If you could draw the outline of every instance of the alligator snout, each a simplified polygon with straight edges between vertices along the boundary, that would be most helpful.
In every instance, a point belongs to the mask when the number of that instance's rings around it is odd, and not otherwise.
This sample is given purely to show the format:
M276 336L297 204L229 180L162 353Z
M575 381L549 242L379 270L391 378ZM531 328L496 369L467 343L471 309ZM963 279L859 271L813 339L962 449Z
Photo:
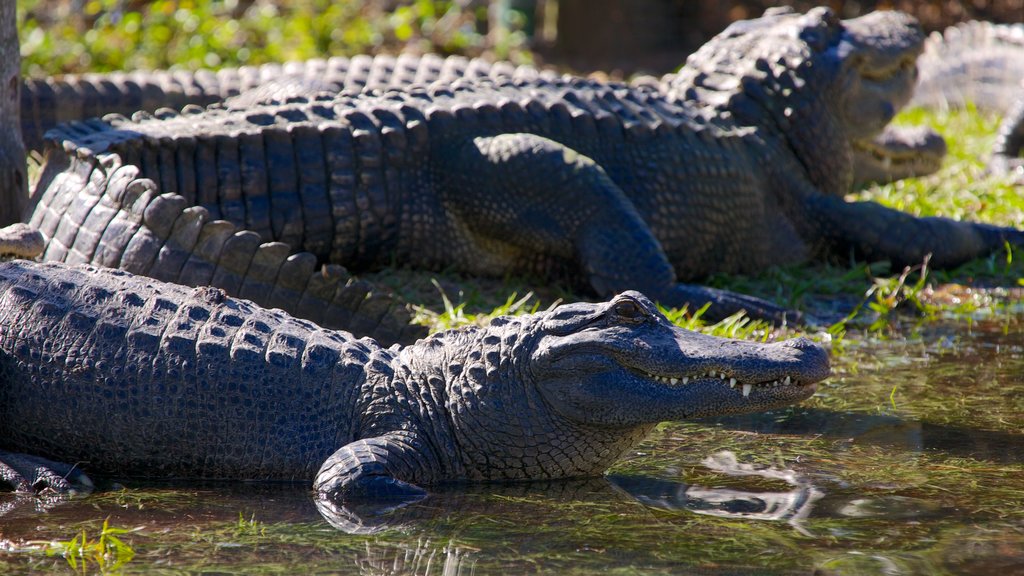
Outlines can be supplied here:
M827 378L830 374L830 364L829 353L825 346L805 337L798 337L780 342L780 346L796 349L800 354L795 364L799 367L801 382L816 382Z

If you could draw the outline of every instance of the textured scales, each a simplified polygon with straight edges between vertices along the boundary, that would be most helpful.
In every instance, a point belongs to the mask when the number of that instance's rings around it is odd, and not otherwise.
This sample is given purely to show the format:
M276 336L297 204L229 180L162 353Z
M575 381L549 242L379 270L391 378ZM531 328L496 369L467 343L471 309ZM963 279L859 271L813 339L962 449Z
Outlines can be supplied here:
M298 84L305 90L346 91L355 92L439 81L448 82L458 78L507 77L529 78L554 75L525 66L516 66L506 62L490 63L479 59L451 56L401 54L397 56L388 55L340 57L216 70L172 71L158 70L86 74L24 79L21 96L21 112L23 140L29 150L42 150L45 132L61 123L77 121L112 113L130 115L138 111L153 112L163 108L179 110L188 105L205 106L231 99L237 106L246 106L256 102L287 99Z
M603 303L564 305L540 314L496 319L490 326L443 333L404 348L383 349L370 339L359 340L228 296L214 288L188 288L109 269L16 261L0 264L0 449L0 478L17 487L42 486L33 475L43 458L82 463L88 472L121 477L313 480L321 495L344 500L398 488L408 496L424 485L453 480L529 480L598 475L660 421L762 410L783 406L808 397L829 371L827 352L805 339L763 344L709 337L672 326L642 294L627 293Z
M334 328L341 328L386 342L408 343L425 334L424 328L410 324L409 312L386 291L351 277L343 267L320 263L309 253L285 251L280 244L267 244L246 228L245 208L228 207L223 216L218 209L196 211L173 195L157 199L156 186L170 183L158 177L154 182L123 171L114 187L104 187L105 175L80 176L102 183L98 186L74 188L83 182L72 179L63 190L75 192L48 205L45 217L37 213L33 223L63 218L61 238L45 256L49 259L117 267L189 285L209 284ZM41 149L44 132L65 121L73 135L88 130L85 118L113 113L166 116L173 109L199 110L196 106L222 102L227 107L241 109L320 92L354 92L432 82L448 82L458 79L555 77L552 73L502 62L494 63L464 57L402 54L396 57L387 55L343 57L209 71L138 71L129 73L89 74L26 80L22 97L23 133L29 149ZM220 176L217 187L206 189L206 207L241 198L237 136L223 135L216 144L201 140L197 149L178 156L181 171L202 170L195 178L200 185ZM323 202L304 207L318 213L312 227L332 227L332 214L345 216L344 207L333 207ZM319 148L298 150L298 167L307 171L324 162ZM140 245L167 253L160 257L132 258ZM181 193L194 198L196 189L190 177L182 181ZM169 238L180 215L185 239ZM267 203L255 198L248 206L253 210L271 210ZM246 137L243 152L251 151L252 138ZM343 151L326 151L328 160ZM266 213L256 223L266 223ZM150 226L146 221L162 221Z

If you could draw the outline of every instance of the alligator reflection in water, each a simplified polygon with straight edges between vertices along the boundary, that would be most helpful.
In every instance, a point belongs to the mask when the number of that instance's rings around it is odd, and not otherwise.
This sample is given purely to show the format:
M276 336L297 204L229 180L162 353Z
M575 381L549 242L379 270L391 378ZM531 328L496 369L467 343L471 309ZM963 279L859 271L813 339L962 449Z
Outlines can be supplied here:
M853 443L900 448L913 451L940 451L952 456L973 458L1003 464L1024 464L1024 434L951 425L903 418L896 416L834 411L802 407L793 410L780 419L778 413L768 413L748 416L718 418L713 420L727 428L761 433L795 435L810 435L849 440Z
M711 488L689 485L684 482L640 476L609 475L607 479L616 487L646 505L665 510L686 510L696 513L722 517L740 518L747 520L784 520L806 536L810 534L799 524L810 515L815 502L824 496L824 492L801 477L795 471L770 468L757 468L749 464L739 464L733 452L723 451L704 459L703 464L710 469L732 476L759 476L764 478L780 480L792 486L792 490L772 492L758 492L725 488Z
M733 453L724 451L706 458L702 463L709 469L731 476L753 476L782 481L794 487L787 491L751 491L690 485L680 481L643 476L610 475L600 479L539 483L519 483L494 486L457 485L433 494L424 502L382 510L378 508L365 510L326 499L317 499L317 508L327 521L337 529L350 534L373 534L384 530L412 528L431 519L447 516L464 508L468 498L493 493L506 497L540 495L566 500L592 499L597 494L608 491L609 486L643 504L654 508L750 520L786 521L803 534L808 534L799 524L810 514L815 502L824 496L823 492L791 470L759 467L738 463Z

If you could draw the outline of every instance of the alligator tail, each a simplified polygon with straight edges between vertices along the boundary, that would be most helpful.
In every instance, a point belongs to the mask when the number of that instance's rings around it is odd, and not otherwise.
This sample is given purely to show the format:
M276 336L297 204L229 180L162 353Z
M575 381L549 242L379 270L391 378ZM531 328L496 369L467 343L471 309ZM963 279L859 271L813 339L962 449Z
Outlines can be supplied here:
M160 193L157 183L140 175L139 167L125 163L118 154L50 154L32 203L30 224L47 238L44 260L103 265L190 286L211 285L223 289L230 295L249 299L263 306L277 307L330 328L342 328L359 336L368 335L386 343L408 342L424 334L423 328L411 325L407 308L387 293L353 278L339 265L320 266L315 254L295 250L280 242L264 242L257 233L223 220L214 219L206 208L193 205L180 194Z
M361 92L366 90L406 87L414 84L447 83L459 78L555 78L555 73L502 62L495 63L455 56L444 58L433 54L423 55L402 54L396 57L387 55L343 57L212 70L186 71L170 71L164 70L83 74L25 80L22 87L21 102L22 135L27 150L42 150L46 132L60 123L83 120L111 113L130 115L138 111L153 112L161 108L180 110L188 105L205 106L231 98L237 107L246 107L261 103L284 101L296 95L327 91Z

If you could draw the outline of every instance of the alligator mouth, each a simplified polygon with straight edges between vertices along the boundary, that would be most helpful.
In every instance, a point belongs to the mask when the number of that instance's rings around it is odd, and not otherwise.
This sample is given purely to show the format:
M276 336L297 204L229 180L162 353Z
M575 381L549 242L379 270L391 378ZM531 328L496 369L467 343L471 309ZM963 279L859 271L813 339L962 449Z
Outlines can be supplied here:
M875 160L884 165L896 165L919 164L936 165L941 164L943 153L932 151L923 147L917 148L912 147L902 148L892 147L888 148L880 145L870 140L860 139L851 142L855 150L871 155Z
M803 387L814 384L814 382L803 383L796 380L790 375L775 380L752 382L740 382L736 377L728 375L723 371L713 370L697 376L680 376L660 375L646 372L642 373L645 377L660 383L675 387L682 387L704 382L721 383L732 389L739 389L743 397L747 398L753 390L760 390L783 387Z

